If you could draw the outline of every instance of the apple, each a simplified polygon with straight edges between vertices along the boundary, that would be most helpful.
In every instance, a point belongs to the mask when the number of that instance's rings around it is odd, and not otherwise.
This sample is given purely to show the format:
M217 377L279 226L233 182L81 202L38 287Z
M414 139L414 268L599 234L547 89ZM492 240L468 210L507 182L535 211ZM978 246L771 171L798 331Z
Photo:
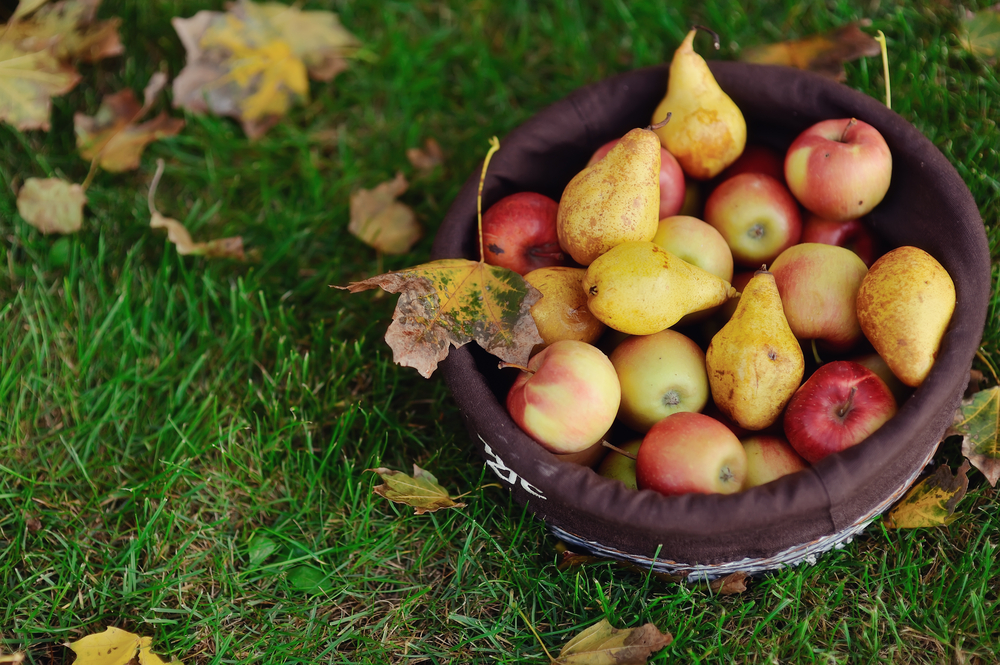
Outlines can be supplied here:
M783 423L786 436L793 448L808 461L814 463L833 453L839 452L859 443L873 433L896 413L897 404L889 388L873 371L857 363L849 361L836 361L822 365L809 377L792 397L786 408Z
M818 243L801 243L784 250L772 263L770 270L774 276L786 318L793 333L798 340L820 340L834 352L844 352L864 338L856 312L857 293L868 269L858 255L843 247Z
M675 157L665 148L661 148L661 164L659 176L660 192L660 198L659 217L662 218L678 214L685 202L686 192L684 174ZM622 139L615 139L604 144L596 150L588 162L587 167L601 159Z
M709 388L704 353L693 340L669 328L655 334L629 337L618 345L609 357L617 372L621 390L621 401L618 416L620 421L638 432L646 432L658 421L671 414L682 411L700 412L708 402Z
M718 178L720 182L742 173L762 173L773 177L781 182L784 182L784 157L772 148L759 144L747 144L739 158L723 171Z
M620 403L620 386L615 368L605 354L592 345L576 340L562 340L552 344L532 357L526 371L522 370L508 392L506 404L509 415L526 433L550 451L558 454L577 453L590 447L601 439L612 425Z
M768 264L786 248L798 242L801 234L801 219L797 203L784 185L773 177L759 173L742 173L721 183L708 197L705 207L705 220L719 231L726 240L732 252L735 263L742 266L759 268L763 264Z
M652 241L678 257L728 282L733 280L733 257L726 240L716 228L701 220L691 216L675 215L660 220L656 234Z
M646 434L639 449L636 462L637 485L642 489L650 489L669 496L690 493L715 493L730 494L741 490L746 476L747 460L743 446L735 435L722 423L701 413L679 412L667 417L655 424Z
M507 268L522 275L538 268L567 264L568 260L558 243L556 222L558 203L549 197L533 192L520 192L505 197L488 208L483 215L482 223L484 256L486 263Z
M597 469L598 475L622 482L629 489L637 490L636 473L636 460L611 449L610 448ZM617 447L633 455L637 455L642 439L635 439Z
M823 219L809 212L804 218L800 243L820 243L844 247L856 253L869 268L880 254L879 243L873 232L859 219L853 219L838 221Z
M786 154L784 168L787 185L797 200L807 209L822 218L833 220L845 220L858 218L870 212L884 197L889 187L892 169L892 158L888 145L879 131L870 125L854 118L823 120L803 131L790 145Z
M745 489L765 484L786 475L808 468L808 464L791 446L783 436L775 436L759 435L742 440L747 457L747 472L743 487Z

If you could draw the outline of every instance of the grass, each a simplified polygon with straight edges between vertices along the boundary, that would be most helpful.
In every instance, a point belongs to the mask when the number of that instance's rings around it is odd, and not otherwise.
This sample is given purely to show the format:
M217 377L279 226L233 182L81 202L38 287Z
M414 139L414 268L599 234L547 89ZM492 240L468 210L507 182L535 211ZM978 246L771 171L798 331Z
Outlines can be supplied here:
M29 664L73 662L63 643L112 625L153 637L155 650L190 663L360 663L545 662L523 612L553 653L573 634L604 617L620 628L651 621L676 637L652 662L743 663L991 663L1000 649L1000 533L995 492L976 471L959 519L948 527L899 533L873 527L855 542L808 565L754 580L741 596L716 596L705 584L677 585L605 563L559 571L547 529L490 482L442 381L395 366L382 337L396 299L368 294L351 296L328 287L426 260L436 226L494 134L501 136L545 106L588 82L668 58L690 22L707 23L722 34L722 58L735 58L744 47L825 30L866 17L889 39L894 106L944 152L968 184L986 223L994 259L1000 256L999 71L961 49L955 34L961 9L946 3L770 2L747 8L728 0L701 4L560 0L548 3L310 2L305 7L334 9L372 54L329 83L312 85L312 99L254 144L229 119L189 116L182 135L151 145L138 172L96 177L83 231L66 238L40 236L16 215L13 191L25 178L59 174L80 183L88 170L73 144L72 113L95 111L102 95L130 86L139 90L162 64L176 76L185 56L168 19L222 4L182 0L104 1L101 16L122 16L126 55L83 68L84 81L55 103L50 133L0 128L0 646L0 652L26 651ZM391 178L400 169L414 182L403 198L426 224L427 235L410 255L381 260L346 233L349 192ZM161 211L186 223L196 238L241 234L259 258L248 264L180 257L160 232L149 230L145 196L157 157L168 164L156 200ZM454 494L469 491L467 508L421 516L372 494L373 466L408 469L413 462L432 471ZM448 158L443 168L419 178L404 155L427 137L437 137ZM847 84L882 99L881 66L874 60L849 64ZM997 298L983 338L984 357L1000 363ZM956 464L959 454L951 443L941 455Z

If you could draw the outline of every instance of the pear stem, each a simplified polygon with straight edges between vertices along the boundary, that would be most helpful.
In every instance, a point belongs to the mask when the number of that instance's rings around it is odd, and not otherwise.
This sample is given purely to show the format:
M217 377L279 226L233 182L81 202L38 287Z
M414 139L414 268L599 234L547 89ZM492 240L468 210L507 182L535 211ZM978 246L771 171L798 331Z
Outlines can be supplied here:
M485 262L485 257L482 224L482 193L486 174L489 163L494 153L501 147L497 137L493 136L489 142L491 146L484 160L477 194L478 241L478 245L480 253L480 263Z
M666 125L670 121L672 114L671 112L668 112L665 118L659 122L647 126L645 129L651 131L656 130Z
M634 461L638 458L636 455L628 451L622 449L612 444L605 440L602 440L601 442L603 446L609 448L614 451Z
M713 38L713 45L715 50L720 50L721 46L721 42L718 33L705 26L698 24L694 24L691 29L701 30L710 34Z

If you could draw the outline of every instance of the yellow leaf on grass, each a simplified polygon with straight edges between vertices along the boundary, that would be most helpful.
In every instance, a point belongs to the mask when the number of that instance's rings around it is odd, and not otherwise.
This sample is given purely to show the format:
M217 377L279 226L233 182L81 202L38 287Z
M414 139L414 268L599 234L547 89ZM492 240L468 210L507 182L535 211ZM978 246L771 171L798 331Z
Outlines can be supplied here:
M19 665L25 661L25 653L19 651L12 654L0 654L0 663L8 663L10 664Z
M963 436L962 451L972 464L985 475L991 486L995 487L1000 479L1000 385L975 393L971 399L963 400L952 429Z
M947 525L956 519L955 510L958 504L965 495L968 487L967 473L970 467L969 461L965 459L954 476L946 463L937 468L934 474L926 478L910 489L900 502L895 505L883 519L886 528L914 528Z
M824 34L745 49L740 56L741 60L752 63L790 66L815 72L839 81L847 80L844 63L865 56L875 56L881 53L879 43L860 29L857 23L851 23L843 27Z
M184 225L174 219L165 217L156 210L151 215L150 227L155 228L162 228L168 231L168 240L175 245L177 252L182 255L201 255L211 258L231 258L239 260L245 260L243 241L241 236L229 237L201 242L195 242Z
M395 199L407 190L408 184L402 173L397 173L394 180L383 182L371 190L361 189L351 194L350 201L350 221L348 227L349 232L373 248L388 254L405 254L422 235L422 230L412 209Z
M151 651L151 645L152 639L148 637L141 637L138 658L139 665L184 665L181 661L173 658L169 663L165 661Z
M21 0L11 17L11 21L23 18L25 16L30 14L46 3L48 0Z
M74 125L78 149L85 160L98 159L99 166L109 172L120 172L138 168L143 151L148 144L163 137L176 135L185 125L182 119L169 117L165 112L145 123L134 124L148 106L141 106L130 88L105 97L96 115L92 117L79 113L74 114Z
M343 27L336 14L326 11L303 11L297 7L276 3L256 3L240 0L230 10L234 15L242 19L255 30L276 32L278 37L289 45L294 53L305 65L311 78L324 81L332 80L336 75L347 68L347 59L353 56L361 46L360 41Z
M974 12L967 11L960 25L960 40L963 47L967 50L981 57L989 59L995 58L1000 52L1000 5Z
M23 50L32 51L50 49L59 60L93 62L105 58L120 55L124 52L118 33L121 19L117 17L105 20L96 20L96 13L101 0L65 0L48 5L42 6L26 20L16 21L5 27L4 41L15 44Z
M80 77L72 67L61 64L49 50L26 51L5 40L0 40L0 118L20 130L37 129L48 131L50 125L51 97L63 95L75 86Z
M91 634L67 645L76 655L73 665L126 665L139 652L140 642L140 636L114 627L109 627L102 633Z
M633 629L616 629L605 619L581 632L564 645L558 656L552 660L553 665L641 665L648 662L650 656L670 644L673 638L669 633L662 633L652 622Z
M462 259L442 259L403 270L386 273L341 288L354 293L378 287L400 295L385 340L394 351L394 362L417 369L422 376L429 378L441 360L445 358L452 346L459 347L474 339L488 352L509 363L526 365L533 347L542 342L529 308L541 298L541 293L513 271L484 263Z
M22 218L44 234L55 233L66 234L76 232L82 226L83 208L87 201L85 192L80 185L55 178L41 179L28 177L18 193L17 200L18 211Z
M414 507L416 515L432 512L445 508L459 508L467 505L455 501L439 483L434 475L414 464L412 477L402 472L385 468L367 469L378 474L384 483L373 488L374 492L396 503L401 503Z

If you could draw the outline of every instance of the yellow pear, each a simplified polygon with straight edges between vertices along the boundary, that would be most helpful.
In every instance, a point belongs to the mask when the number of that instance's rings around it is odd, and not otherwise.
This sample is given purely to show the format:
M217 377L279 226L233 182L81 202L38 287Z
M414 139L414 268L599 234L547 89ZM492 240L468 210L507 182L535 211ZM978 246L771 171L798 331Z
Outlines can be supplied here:
M615 330L634 335L646 335L656 333L673 325L687 314L721 304L737 293L729 283L704 270L686 262L650 241L632 241L619 244L596 259L587 270L582 286L588 295L588 306L592 314Z
M656 232L659 219L659 179L661 156L659 139L651 129L633 129L599 161L585 168L572 179L563 192L557 213L557 229L559 244L579 264L587 266L599 256L623 241L650 241Z
M928 253L916 247L904 246L890 251L878 259L871 267L860 286L856 302L857 316L863 332L898 379L911 388L919 386L932 367L956 304L955 286L946 269Z
M524 279L541 292L543 297L531 307L530 311L543 341L543 345L536 345L533 353L559 340L570 339L591 343L595 342L605 330L605 325L591 314L587 306L587 295L582 286L585 269L566 266L552 266L535 269L525 274Z
M716 404L722 412L742 427L752 430L762 429L774 423L800 384L804 373L804 355L787 322L773 274L763 269L754 274L741 294L736 309L728 323L712 338L706 353L706 362L711 393Z
M653 124L658 123L671 114L669 122L655 130L665 148L677 159L685 173L695 179L706 180L714 177L740 156L746 144L746 122L739 108L718 84L704 59L693 50L693 39L698 29L692 28L676 51L670 64L667 94L653 113Z

